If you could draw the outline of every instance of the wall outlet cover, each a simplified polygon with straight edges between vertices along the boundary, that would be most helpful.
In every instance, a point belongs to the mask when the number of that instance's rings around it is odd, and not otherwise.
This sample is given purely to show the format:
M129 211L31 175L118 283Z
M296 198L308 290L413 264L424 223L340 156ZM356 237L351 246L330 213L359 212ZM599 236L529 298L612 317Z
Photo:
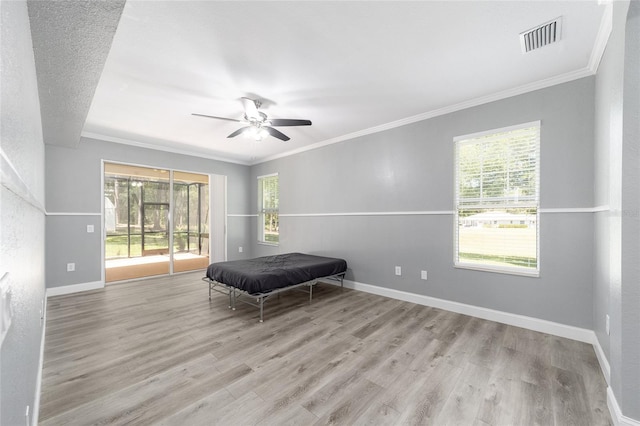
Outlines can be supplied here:
M401 276L401 268L400 266L396 266L395 269L395 275L400 276Z
M426 270L422 270L421 273L421 279L423 280L427 280L427 272Z

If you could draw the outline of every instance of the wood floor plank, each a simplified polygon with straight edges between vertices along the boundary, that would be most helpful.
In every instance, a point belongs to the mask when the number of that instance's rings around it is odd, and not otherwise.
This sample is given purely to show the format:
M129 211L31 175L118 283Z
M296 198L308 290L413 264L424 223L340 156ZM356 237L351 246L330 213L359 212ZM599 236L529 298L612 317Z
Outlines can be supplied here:
M445 425L449 424L490 425L609 425L605 383L591 345L450 312L321 283L315 287L312 304L303 292L288 292L265 303L265 323L258 323L258 309L240 303L235 311L228 309L228 297L214 292L210 301L201 272L109 285L104 289L48 298L40 416L41 424L285 425L318 424L363 425Z
M158 425L173 425L177 426L190 425L219 425L223 426L239 424L240 423L249 425L256 424L262 419L262 414L266 406L265 402L254 393L250 392L238 398L233 397L230 393L221 390L207 396L158 422Z
M353 344L352 340L336 334L330 333L321 336L311 344L302 346L288 354L276 353L253 368L258 373L248 377L228 388L235 395L240 395L249 391L257 392L271 400L277 399L286 400L288 394L296 395L318 381L325 375L331 374L332 369L350 361L355 355L350 349Z
M434 424L449 425L465 425L472 424L476 418L480 403L484 395L492 371L483 366L479 366L473 363L469 362L465 366L461 373L459 378L441 410L435 417Z
M401 414L392 408L380 401L381 398L379 393L375 398L371 400L368 406L360 416L355 419L351 424L355 426L384 426L399 425Z
M443 361L434 364L426 374L427 378L415 391L412 398L403 402L402 415L399 423L406 424L438 424L434 422L444 407L461 375L463 371L460 367L451 365Z
M47 419L41 424L71 424L83 422L90 424L118 424L126 423L130 415L137 407L144 405L150 409L157 409L158 398L167 394L167 389L179 392L193 379L203 375L208 370L212 368L215 361L209 354L194 361L139 382L131 386L92 400L73 409Z
M586 396L586 389L581 376L575 372L554 367L553 397L554 412L556 415L556 424L575 425L583 425L591 423L590 418L589 407Z
M385 388L391 385L406 372L407 366L411 365L420 353L425 353L425 349L429 343L433 340L431 333L425 330L419 330L408 340L400 346L385 360L365 373L365 377Z
M429 374L440 364L445 363L446 348L451 344L447 342L442 342L436 339L431 339L424 348L408 366L406 370L393 381L390 385L386 387L384 403L395 410L402 413L411 408L416 401L417 403L416 395L429 379ZM453 376L458 374L460 370L453 367L448 367Z
M526 382L522 382L523 412L520 417L529 424L542 426L549 425L554 423L553 414L553 410L551 407L551 394L546 387L533 384ZM608 423L601 423L605 425Z
M289 365L285 371L280 372L281 377L276 380L269 380L255 388L255 392L265 400L272 401L279 406L288 405L295 401L300 401L302 397L311 393L318 387L332 378L338 376L344 371L348 371L353 365L359 361L359 357L355 354L354 347L360 343L348 338L344 339L312 356L297 360Z
M198 425L215 424L216 419L220 418L226 408L233 407L236 402L236 398L225 389L221 389L205 397L200 399L177 412L161 420L157 425L166 426Z
M289 426L310 425L318 421L317 417L302 407L296 404L292 404L283 409L279 410L272 414L262 418L256 425L273 426Z
M491 379L478 412L477 420L490 425L519 425L521 408L520 410L520 404L524 400L522 388L523 382L519 380L499 377L495 377ZM528 420L525 424L530 424ZM551 425L556 423L549 423Z
M361 379L349 386L341 389L337 396L333 398L333 405L328 405L324 415L318 420L317 424L326 425L324 424L338 425L345 424L349 425L352 424L365 413L370 402L379 394L383 391L383 388L372 382L366 379ZM320 407L316 406L314 410L319 411Z

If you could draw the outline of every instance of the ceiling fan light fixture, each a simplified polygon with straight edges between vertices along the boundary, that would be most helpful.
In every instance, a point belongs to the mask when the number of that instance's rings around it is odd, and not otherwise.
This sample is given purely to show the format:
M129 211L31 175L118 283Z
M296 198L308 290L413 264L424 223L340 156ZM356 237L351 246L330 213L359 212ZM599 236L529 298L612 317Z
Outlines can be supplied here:
M254 126L249 126L242 132L243 136L247 137L248 138L255 138L255 137L257 134L257 128Z
M242 133L245 137L249 139L253 139L256 141L261 141L269 136L269 132L265 129L259 126L253 125L246 128Z

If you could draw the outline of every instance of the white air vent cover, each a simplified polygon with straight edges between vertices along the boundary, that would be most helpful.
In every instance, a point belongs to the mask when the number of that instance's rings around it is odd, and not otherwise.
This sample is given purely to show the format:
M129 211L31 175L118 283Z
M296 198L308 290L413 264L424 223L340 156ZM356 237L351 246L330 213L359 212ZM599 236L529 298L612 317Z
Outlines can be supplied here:
M520 34L520 40L522 52L526 53L544 46L558 42L561 36L561 17L560 17L531 29Z

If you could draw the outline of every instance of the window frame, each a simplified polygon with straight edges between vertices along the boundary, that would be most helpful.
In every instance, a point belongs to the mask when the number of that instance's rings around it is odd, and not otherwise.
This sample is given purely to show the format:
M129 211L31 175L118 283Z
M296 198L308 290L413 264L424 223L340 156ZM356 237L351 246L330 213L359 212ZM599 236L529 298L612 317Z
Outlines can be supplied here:
M529 122L460 136L453 137L454 147L454 236L453 254L454 268L474 270L531 277L539 277L541 268L540 255L540 200L541 120ZM460 194L460 174L459 151L461 143L469 143L473 140L488 136L496 136L500 134L534 127L537 127L537 145L536 149L537 159L535 166L535 197L528 203L511 204L506 199L501 203L492 203L479 201L477 205L471 206L462 204ZM475 208L479 210L526 208L535 209L536 228L536 269L517 266L492 265L487 263L477 263L460 261L459 250L460 210Z
M257 176L258 188L258 192L257 196L258 200L258 214L257 212L258 219L257 223L258 227L257 232L258 245L279 246L279 228L278 231L278 242L266 241L265 236L265 226L264 228L265 215L270 214L275 214L279 220L279 173L272 173L265 175ZM278 195L277 200L277 207L268 209L264 207L264 183L266 179L276 178L277 180Z

